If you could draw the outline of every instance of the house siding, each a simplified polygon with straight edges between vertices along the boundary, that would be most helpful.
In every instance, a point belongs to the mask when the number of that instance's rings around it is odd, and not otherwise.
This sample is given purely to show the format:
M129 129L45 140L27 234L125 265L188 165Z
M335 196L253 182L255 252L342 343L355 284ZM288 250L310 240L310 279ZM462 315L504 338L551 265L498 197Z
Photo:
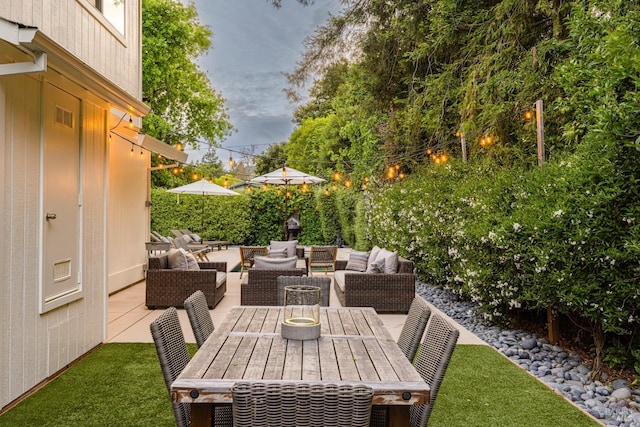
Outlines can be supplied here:
M140 56L141 52L141 1L125 1L125 35L121 34L97 11L85 0L1 0L0 5L0 16L8 20L37 28L92 68L136 97L140 98L141 92Z
M122 115L126 113L88 90L73 76L65 76L52 57L45 73L26 75L0 76L0 185L2 189L0 211L0 375L0 408L3 408L102 342L107 337L107 307L109 290L126 286L144 278L142 268L146 259L144 245L148 231L148 209L143 205L147 197L149 157L130 159L128 155L131 144L119 138L108 139L109 129L115 126L112 113ZM44 313L40 312L40 272L43 261L42 233L43 215L43 86L50 83L80 99L81 117L81 238L80 243L83 297ZM91 12L85 0L55 0L56 8L50 0L2 0L0 4L0 18L34 27L99 73L139 99L141 94L140 47L140 0L126 0L126 37L114 33L114 29ZM11 44L0 40L0 64L29 61L30 57Z

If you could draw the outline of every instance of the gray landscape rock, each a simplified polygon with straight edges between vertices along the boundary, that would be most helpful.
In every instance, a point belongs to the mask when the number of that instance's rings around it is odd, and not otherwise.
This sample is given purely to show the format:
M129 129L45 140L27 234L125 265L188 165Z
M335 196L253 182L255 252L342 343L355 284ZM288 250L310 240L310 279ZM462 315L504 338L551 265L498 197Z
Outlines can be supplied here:
M499 350L504 355L542 381L598 419L606 426L640 427L640 390L629 388L626 381L622 379L612 379L610 386L589 379L590 367L583 364L580 356L565 350L561 346L549 344L545 337L537 337L529 332L516 330L506 330L486 322L477 304L461 299L448 290L420 283L417 287L417 293L490 345ZM607 376L603 375L602 380L608 380Z

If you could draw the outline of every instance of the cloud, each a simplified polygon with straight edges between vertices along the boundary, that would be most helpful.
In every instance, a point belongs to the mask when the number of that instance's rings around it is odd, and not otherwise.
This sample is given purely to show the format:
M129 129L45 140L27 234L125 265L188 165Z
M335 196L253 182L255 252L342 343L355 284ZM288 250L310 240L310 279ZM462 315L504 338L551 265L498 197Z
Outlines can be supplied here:
M303 51L303 39L312 34L316 27L325 22L330 11L335 14L340 8L338 0L321 0L310 6L304 7L292 1L283 2L281 9L275 9L268 0L192 0L198 12L200 23L209 26L213 33L212 50L200 60L199 65L208 74L213 86L225 99L231 122L237 130L222 143L224 147L243 149L246 145L254 144L258 153L263 151L271 144L287 140L294 128L292 121L295 106L289 103L283 90L289 86L283 73L292 72ZM228 152L219 149L219 158L228 159ZM193 158L199 158L197 153L193 153Z

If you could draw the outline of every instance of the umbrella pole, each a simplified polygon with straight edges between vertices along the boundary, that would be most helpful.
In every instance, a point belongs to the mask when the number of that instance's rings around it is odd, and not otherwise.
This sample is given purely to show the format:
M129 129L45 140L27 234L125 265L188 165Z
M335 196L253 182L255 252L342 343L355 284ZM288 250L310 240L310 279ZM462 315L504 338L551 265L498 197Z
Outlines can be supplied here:
M287 226L288 206L288 195L287 197L288 191L288 181L285 181L285 199L284 220L284 240L286 241L288 236L287 235Z
M204 233L204 203L205 201L204 196L205 198L204 192L202 196L201 209L201 233L205 234Z

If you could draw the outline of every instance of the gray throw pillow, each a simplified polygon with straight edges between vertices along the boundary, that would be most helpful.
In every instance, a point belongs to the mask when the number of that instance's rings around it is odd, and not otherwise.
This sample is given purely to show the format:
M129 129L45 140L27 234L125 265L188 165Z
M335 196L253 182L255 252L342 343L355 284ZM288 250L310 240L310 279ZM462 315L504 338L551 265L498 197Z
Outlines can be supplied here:
M268 255L268 257L273 258L288 258L287 249L283 248L284 249L273 249L269 250Z
M168 254L168 262L169 268L179 270L188 270L188 265L186 257L186 254L184 250L176 249L171 249Z
M379 274L384 273L385 267L385 259L383 258L378 260L377 260L370 264L369 265L366 271L366 273L373 274Z
M263 269L270 269L274 270L285 269L295 269L297 262L297 257L296 256L285 258L273 258L262 256L255 256L254 259L254 268Z
M187 261L187 269L196 271L195 270L199 271L200 269L199 265L195 257L192 253L184 251L184 249L181 248L180 250L185 252L185 256Z
M287 257L296 256L296 248L299 240L292 240L290 241L270 241L270 250L276 250L287 249Z
M385 261L384 273L390 274L397 273L398 267L398 256L397 252L392 252L385 249L381 249L376 257L376 261L380 259L384 259Z
M348 270L362 272L366 272L369 254L369 252L351 251L345 270Z

